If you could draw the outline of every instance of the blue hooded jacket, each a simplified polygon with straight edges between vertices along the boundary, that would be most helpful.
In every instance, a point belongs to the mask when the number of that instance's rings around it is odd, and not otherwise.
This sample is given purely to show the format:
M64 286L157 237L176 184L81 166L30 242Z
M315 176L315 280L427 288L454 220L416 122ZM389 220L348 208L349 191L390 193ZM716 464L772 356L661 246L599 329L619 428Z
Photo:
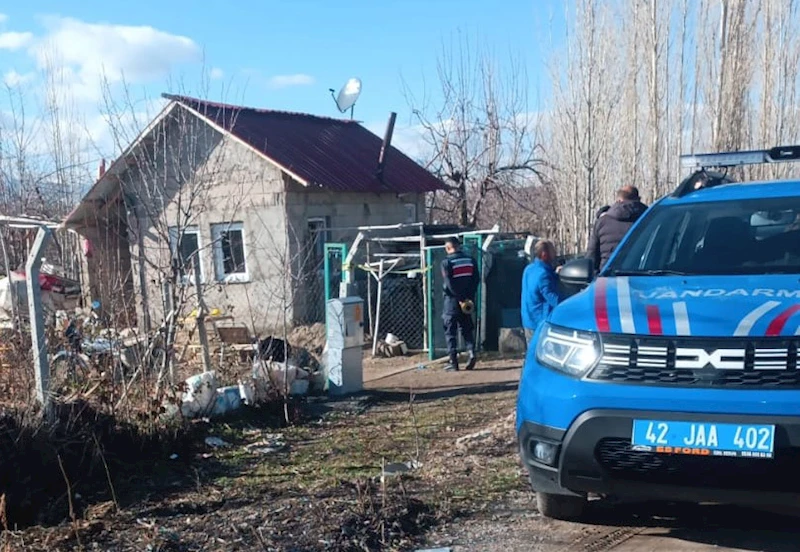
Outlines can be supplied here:
M556 273L552 266L537 258L525 268L523 275L521 308L522 322L525 329L535 330L541 321L546 320L559 301L559 297Z

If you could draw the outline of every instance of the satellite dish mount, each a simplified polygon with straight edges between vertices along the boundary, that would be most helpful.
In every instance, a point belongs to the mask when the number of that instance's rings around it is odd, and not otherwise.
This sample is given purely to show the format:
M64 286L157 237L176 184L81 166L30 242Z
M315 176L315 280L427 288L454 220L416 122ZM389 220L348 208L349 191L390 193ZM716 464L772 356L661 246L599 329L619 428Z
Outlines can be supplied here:
M353 77L355 78L350 78L340 90L338 95L334 95L334 89L329 89L338 109L341 113L345 113L349 108L350 112L350 118L353 119L354 107L361 93L362 83L360 79Z

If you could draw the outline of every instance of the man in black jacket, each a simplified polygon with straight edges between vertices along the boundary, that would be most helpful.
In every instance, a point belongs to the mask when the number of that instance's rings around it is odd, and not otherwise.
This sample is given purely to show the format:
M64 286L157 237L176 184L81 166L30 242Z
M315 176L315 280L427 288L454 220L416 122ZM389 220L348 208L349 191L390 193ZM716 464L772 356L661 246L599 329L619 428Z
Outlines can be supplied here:
M441 270L444 282L443 289L443 320L446 336L450 361L444 370L449 371L458 371L457 337L459 327L469 355L469 359L465 369L473 370L476 362L474 340L474 325L472 315L474 300L479 281L477 265L474 259L462 252L458 238L448 238L445 244L445 250L448 256L441 262Z
M602 269L617 246L631 227L646 210L647 206L640 201L638 190L635 186L624 186L617 191L617 201L607 211L597 218L589 242L587 257L593 260L596 272Z

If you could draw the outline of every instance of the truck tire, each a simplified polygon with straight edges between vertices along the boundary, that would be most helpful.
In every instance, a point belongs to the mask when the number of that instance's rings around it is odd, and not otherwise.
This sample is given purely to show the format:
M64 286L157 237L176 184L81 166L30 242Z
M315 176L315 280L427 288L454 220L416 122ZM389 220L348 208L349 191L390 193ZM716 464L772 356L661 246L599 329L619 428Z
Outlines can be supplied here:
M537 509L544 517L566 521L576 521L583 517L587 502L586 497L553 494L537 492Z

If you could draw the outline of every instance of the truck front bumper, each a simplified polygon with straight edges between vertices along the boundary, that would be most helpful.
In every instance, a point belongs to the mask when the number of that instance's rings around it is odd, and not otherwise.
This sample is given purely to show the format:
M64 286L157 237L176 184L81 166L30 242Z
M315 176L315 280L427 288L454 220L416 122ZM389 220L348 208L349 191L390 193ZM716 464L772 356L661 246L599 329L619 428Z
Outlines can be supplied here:
M530 474L534 490L545 493L573 495L598 494L630 499L728 503L748 505L797 505L800 492L800 479L797 475L797 468L800 464L800 417L671 413L661 411L596 409L583 412L566 431L525 421L520 424L518 436L521 457ZM631 449L633 419L654 419L746 424L772 424L776 426L774 459L735 458L661 454Z

